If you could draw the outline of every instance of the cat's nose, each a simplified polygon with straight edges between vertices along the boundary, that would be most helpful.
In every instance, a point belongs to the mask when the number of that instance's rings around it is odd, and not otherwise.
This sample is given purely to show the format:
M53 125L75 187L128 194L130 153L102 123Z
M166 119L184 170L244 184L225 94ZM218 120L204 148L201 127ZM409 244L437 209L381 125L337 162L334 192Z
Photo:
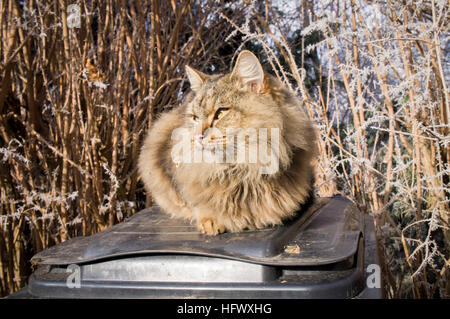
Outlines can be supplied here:
M203 137L203 141L204 143L207 142L205 143L213 142L216 138L217 137L213 134L208 134L208 135Z

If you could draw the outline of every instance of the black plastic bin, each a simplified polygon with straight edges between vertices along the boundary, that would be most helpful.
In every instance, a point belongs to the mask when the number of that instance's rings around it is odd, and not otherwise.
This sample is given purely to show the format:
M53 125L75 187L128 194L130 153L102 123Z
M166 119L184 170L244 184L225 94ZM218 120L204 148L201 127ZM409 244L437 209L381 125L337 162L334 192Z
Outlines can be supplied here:
M307 209L299 213L296 219L281 227L238 233L227 233L216 236L209 236L199 233L194 225L168 217L156 208L143 210L127 220L106 230L91 236L72 239L37 254L31 259L36 268L25 288L10 297L25 298L380 298L380 289L366 284L369 264L376 264L376 258L372 218L365 216L347 199L339 196L331 198L319 198Z

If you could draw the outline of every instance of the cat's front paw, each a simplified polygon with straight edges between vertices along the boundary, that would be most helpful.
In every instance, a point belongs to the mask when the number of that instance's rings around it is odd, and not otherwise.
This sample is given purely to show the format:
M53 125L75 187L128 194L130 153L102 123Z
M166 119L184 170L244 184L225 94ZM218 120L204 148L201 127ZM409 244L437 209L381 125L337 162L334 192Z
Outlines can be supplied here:
M217 235L225 232L226 231L225 226L221 225L214 217L203 217L198 221L197 225L197 229L201 232L208 235Z

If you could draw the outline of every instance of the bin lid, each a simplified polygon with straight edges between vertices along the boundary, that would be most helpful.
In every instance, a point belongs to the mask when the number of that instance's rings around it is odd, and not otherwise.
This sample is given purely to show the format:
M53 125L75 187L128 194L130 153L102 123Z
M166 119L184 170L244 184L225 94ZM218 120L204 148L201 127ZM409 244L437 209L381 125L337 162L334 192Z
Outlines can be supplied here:
M134 255L149 255L172 254L206 256L231 259L266 265L283 266L307 266L331 264L345 260L353 256L357 251L359 238L363 232L363 219L361 213L351 201L341 196L328 198L316 198L313 204L298 213L297 217L284 225L260 230L237 233L226 233L215 236L209 236L198 232L195 225L183 220L170 218L157 207L140 211L128 219L108 229L90 236L73 238L54 246L35 255L31 260L33 264L50 265L59 265L80 264L114 258L129 258Z

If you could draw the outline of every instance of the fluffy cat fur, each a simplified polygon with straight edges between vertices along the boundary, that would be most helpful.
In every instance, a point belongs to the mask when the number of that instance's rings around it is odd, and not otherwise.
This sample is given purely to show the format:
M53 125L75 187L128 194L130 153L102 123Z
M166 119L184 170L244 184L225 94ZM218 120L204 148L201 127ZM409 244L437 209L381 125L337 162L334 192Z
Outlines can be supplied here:
M207 75L186 66L191 90L182 106L162 114L154 121L144 142L138 162L139 172L147 190L162 210L174 217L182 217L196 222L198 230L209 235L215 235L225 232L237 232L247 229L252 230L280 224L287 219L292 218L299 209L310 197L313 181L313 162L316 152L316 140L312 124L298 99L279 80L264 72L256 56L248 51L242 51L232 72L225 75ZM187 128L191 135L185 141L193 147L213 150L219 144L224 146L243 129L252 128L275 128L279 128L278 171L270 174L261 173L262 162L258 162L195 163L173 162L174 145L181 142L173 139L172 132L178 128ZM209 128L215 128L223 132L228 128L227 136L221 136ZM271 147L270 133L265 141Z

